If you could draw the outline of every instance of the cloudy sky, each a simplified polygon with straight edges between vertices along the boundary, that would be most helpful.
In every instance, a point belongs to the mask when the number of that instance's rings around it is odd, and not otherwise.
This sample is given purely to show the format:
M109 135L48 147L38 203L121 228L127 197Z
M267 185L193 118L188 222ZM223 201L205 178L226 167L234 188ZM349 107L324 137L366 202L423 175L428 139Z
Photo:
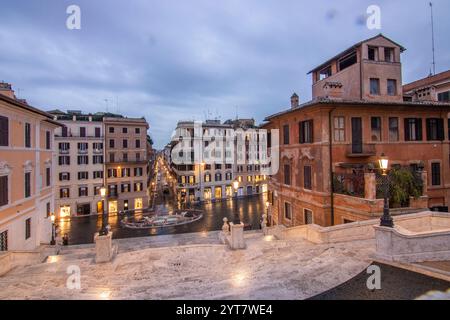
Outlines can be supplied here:
M19 97L27 99L30 104L45 110L58 108L62 110L73 109L89 112L105 111L118 112L131 117L145 116L151 126L150 133L159 149L166 144L178 120L203 120L207 117L225 120L236 116L254 118L260 123L264 117L289 107L289 96L295 91L303 102L311 98L311 80L307 73L312 68L354 43L382 32L408 49L403 55L403 82L409 82L428 75L431 63L430 14L427 0L342 0L338 1L320 0L311 1L295 0L132 0L125 1L89 0L0 0L0 80L12 83ZM434 0L435 14L437 72L450 69L449 13L450 4L449 0ZM367 6L374 4L381 6L382 30L369 30L365 24ZM81 8L81 30L66 29L66 8L74 3Z

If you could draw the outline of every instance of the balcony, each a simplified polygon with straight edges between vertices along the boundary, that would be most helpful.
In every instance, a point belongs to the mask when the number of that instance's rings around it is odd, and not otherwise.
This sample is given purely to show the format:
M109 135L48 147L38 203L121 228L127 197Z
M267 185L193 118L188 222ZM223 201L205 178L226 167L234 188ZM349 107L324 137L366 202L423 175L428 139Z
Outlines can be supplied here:
M70 152L70 150L64 150L60 149L59 152L59 154L69 154Z
M371 157L376 155L376 149L375 144L352 144L347 147L346 156L349 158L366 158Z
M103 149L94 149L93 152L95 154L103 154Z
M78 154L88 154L88 150L87 149L81 150L83 149L78 149Z

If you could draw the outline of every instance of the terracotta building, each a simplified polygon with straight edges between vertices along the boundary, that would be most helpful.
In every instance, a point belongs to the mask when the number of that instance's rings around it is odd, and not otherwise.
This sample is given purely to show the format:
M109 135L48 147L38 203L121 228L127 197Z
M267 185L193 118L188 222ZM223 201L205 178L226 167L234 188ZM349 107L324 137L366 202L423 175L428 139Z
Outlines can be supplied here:
M55 161L53 150L54 143L53 132L59 125L50 114L28 105L26 101L17 99L10 85L2 82L0 86L0 251L24 251L33 250L43 243L47 244L51 241L52 225L50 217L54 210L54 183Z
M279 130L280 160L280 170L269 181L270 216L272 223L292 226L313 223L324 226L353 222L381 216L383 201L379 191L381 178L376 167L379 158L383 153L389 157L391 168L406 168L417 181L416 191L420 188L420 193L408 199L396 213L401 213L420 208L435 208L443 210L450 202L449 145L449 126L447 121L450 110L450 104L436 101L404 101L403 97L400 54L406 49L381 34L373 38L360 42L334 57L311 71L313 81L311 101L300 105L298 95L294 94L291 99L291 108L268 117L262 128Z
M108 188L108 209L110 213L116 213L125 210L139 210L148 208L149 202L148 190L147 186L148 182L147 159L147 131L149 126L144 118L103 117L103 121L105 128L105 162L106 166L105 177Z

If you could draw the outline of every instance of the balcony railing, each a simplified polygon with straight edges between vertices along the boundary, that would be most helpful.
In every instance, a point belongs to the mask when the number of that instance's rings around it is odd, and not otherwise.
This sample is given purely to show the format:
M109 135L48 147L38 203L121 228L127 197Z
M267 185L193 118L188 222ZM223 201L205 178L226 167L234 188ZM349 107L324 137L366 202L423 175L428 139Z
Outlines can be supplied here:
M84 149L78 149L78 153L81 154L87 154L88 152L88 150L86 149L82 150Z
M103 154L103 149L94 149L93 152L95 154Z
M70 150L64 150L60 149L59 152L59 154L69 154L70 152Z
M352 158L358 158L375 156L376 154L376 149L375 144L361 144L363 145L356 144L352 144L347 147L347 151L346 153L347 157Z

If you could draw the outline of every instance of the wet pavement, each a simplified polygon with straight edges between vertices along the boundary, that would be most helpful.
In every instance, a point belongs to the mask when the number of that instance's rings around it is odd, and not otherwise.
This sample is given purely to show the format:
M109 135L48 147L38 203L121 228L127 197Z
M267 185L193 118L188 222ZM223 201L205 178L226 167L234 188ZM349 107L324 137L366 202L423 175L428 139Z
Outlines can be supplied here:
M310 300L413 300L431 291L447 291L450 287L450 282L428 276L392 266L377 263L373 264L379 266L381 270L381 290L369 290L366 284L370 275L365 271L361 273L352 279L337 287L314 297Z
M235 210L239 211L241 221L252 226L252 229L258 229L261 217L265 209L265 200L264 196L256 196L248 198L236 199L205 204L194 207L203 211L204 217L200 220L189 224L171 227L157 229L139 230L134 230L121 227L119 221L119 216L113 216L109 217L109 222L114 239L128 238L161 235L211 231L221 230L223 223L223 218L226 217L232 222ZM101 228L101 216L89 216L87 217L73 217L72 219L58 222L60 230L60 234L69 234L69 245L93 243L94 234ZM166 206L169 210L173 207L167 201ZM139 214L134 214L135 218L139 218Z

